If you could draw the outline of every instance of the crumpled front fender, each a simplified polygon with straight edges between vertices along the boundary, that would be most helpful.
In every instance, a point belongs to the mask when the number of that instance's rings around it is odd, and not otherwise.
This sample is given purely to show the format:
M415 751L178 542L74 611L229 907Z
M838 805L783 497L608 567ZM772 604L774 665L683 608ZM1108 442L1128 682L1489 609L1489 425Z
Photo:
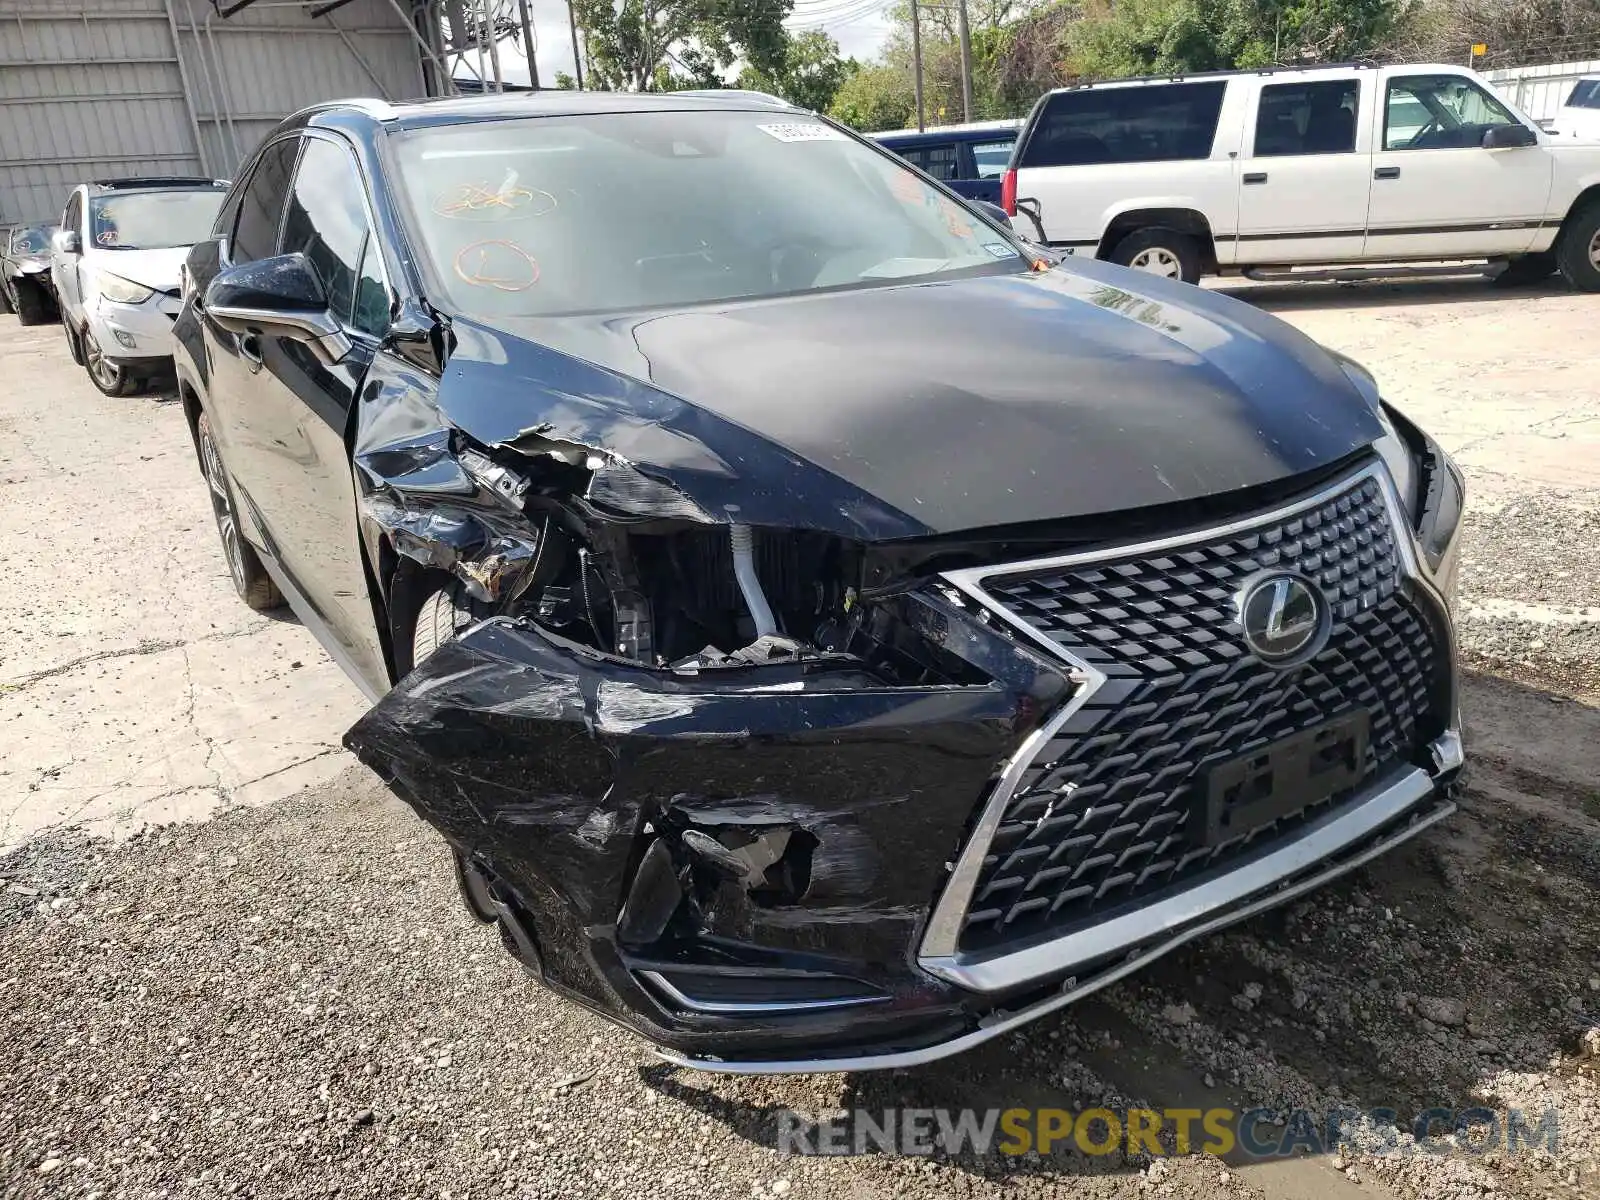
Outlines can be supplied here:
M1046 677L1033 695L1013 681L973 686L890 687L846 661L776 674L771 667L680 673L630 664L558 638L529 623L496 617L443 647L401 682L348 732L344 742L457 848L507 886L537 928L546 979L639 1027L618 994L639 991L624 969L627 959L747 956L812 969L822 962L894 991L914 979L915 939L971 817L996 770L1065 682ZM701 845L732 828L802 833L809 855L800 894L772 897L749 882L684 868L686 912L658 945L630 946L616 932L646 852L654 842L695 830Z

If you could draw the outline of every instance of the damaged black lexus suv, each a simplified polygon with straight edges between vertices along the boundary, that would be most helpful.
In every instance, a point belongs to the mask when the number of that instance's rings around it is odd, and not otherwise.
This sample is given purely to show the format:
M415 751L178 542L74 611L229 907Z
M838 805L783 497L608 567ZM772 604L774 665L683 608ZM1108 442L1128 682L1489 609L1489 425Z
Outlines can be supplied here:
M899 1066L964 1050L1094 991L1180 944L1316 887L1445 817L1461 762L1450 602L1463 487L1451 459L1381 399L1367 372L1230 298L1092 261L1057 262L892 156L810 114L735 99L549 93L394 106L362 101L316 108L284 121L240 173L211 237L190 255L176 341L181 390L235 586L254 608L287 601L375 702L344 741L450 843L467 905L547 985L641 1034L676 1062L748 1073Z

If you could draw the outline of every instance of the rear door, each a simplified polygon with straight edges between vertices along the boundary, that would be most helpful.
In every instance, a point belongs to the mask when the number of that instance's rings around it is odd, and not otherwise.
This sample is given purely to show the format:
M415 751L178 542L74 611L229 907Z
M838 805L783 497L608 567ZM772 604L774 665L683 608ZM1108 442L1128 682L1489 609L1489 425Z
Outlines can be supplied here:
M1364 258L1371 260L1481 257L1526 252L1546 216L1554 169L1553 154L1544 144L1487 151L1481 144L1488 129L1523 124L1504 104L1469 76L1449 73L1408 74L1401 68L1384 73L1384 95L1373 116L1376 146Z
M387 681L387 666L377 635L359 535L353 473L346 440L359 390L389 322L390 295L368 213L366 184L352 151L334 136L307 132L286 208L277 253L303 253L321 282L331 310L350 339L351 349L336 365L323 364L303 341L262 335L259 339L260 369L250 422L258 447L258 503L270 521L281 565L347 657L370 682Z
M954 140L921 142L898 149L897 153L906 160L941 182L949 183L961 177L960 145Z
M1217 232L1231 237L1237 210L1236 179L1237 135L1217 137L1230 84L1224 79L1164 84L1108 85L1052 93L1042 101L1018 151L1018 198L1037 202L1047 242L1070 252L1093 253L1112 218L1119 213L1140 210L1181 209L1200 212Z
M1241 264L1284 264L1357 260L1362 255L1371 185L1372 130L1359 119L1372 107L1375 83L1372 71L1267 83L1257 89L1249 112L1247 141L1240 176L1237 261Z
M1008 165L1015 140L1015 134L1006 134L970 141L964 149L970 161L963 166L964 180L952 186L963 194L995 204L1000 204L1002 178Z

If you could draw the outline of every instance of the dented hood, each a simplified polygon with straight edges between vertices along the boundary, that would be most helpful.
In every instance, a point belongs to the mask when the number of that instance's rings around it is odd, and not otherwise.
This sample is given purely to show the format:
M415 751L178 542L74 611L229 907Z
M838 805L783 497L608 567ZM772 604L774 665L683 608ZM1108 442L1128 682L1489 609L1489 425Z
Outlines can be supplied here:
M157 291L169 291L179 287L179 272L189 253L189 247L169 247L152 249L103 249L95 262L97 268Z
M1230 298L1093 262L1078 262L1038 274L1006 274L621 316L497 320L498 330L461 321L439 400L449 418L484 441L500 444L532 429L612 450L682 488L717 516L731 505L750 523L811 526L866 539L946 533L1166 504L1272 482L1335 462L1381 435L1377 415L1327 351L1277 319Z

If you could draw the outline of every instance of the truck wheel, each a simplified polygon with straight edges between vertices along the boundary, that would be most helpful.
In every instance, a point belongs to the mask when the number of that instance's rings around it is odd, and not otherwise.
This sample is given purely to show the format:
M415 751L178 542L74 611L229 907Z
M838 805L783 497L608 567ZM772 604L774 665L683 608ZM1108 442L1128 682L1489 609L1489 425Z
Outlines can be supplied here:
M19 280L15 286L17 316L22 326L33 326L46 323L50 317L50 308L48 296L41 287L26 280Z
M1600 292L1600 203L1592 203L1577 214L1563 232L1558 252L1560 270L1570 285L1580 291L1592 293Z
M1560 268L1554 253L1536 253L1517 256L1510 259L1502 272L1492 279L1493 286L1503 288L1515 288L1539 283L1555 273Z
M1138 230L1128 235L1116 244L1109 256L1111 261L1129 268L1193 284L1198 283L1202 273L1201 250L1194 238L1171 229L1156 227Z

